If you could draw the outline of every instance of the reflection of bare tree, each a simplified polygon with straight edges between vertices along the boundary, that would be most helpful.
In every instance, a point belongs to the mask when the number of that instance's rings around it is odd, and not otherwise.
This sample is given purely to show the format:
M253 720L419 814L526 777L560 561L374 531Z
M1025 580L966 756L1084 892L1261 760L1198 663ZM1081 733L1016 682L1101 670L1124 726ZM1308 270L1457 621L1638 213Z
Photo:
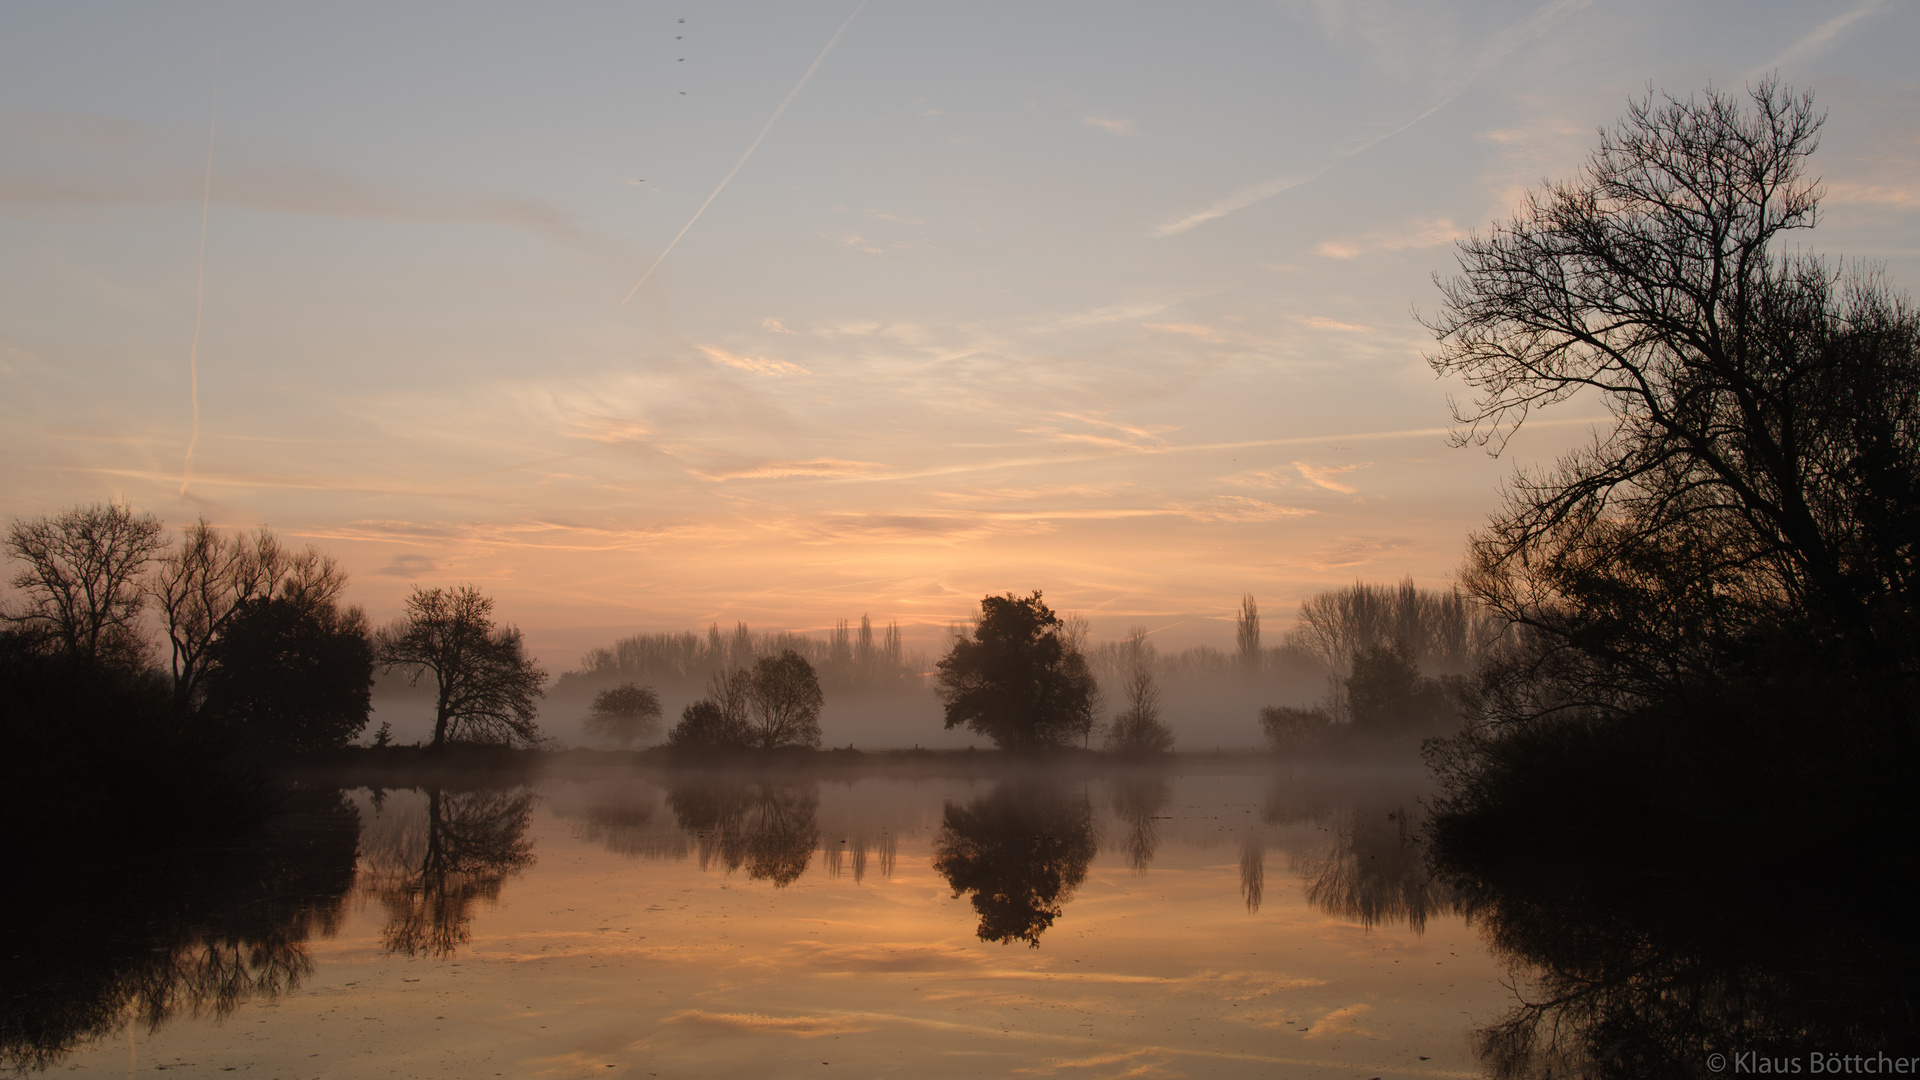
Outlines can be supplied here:
M884 829L877 833L855 829L845 838L825 845L823 863L830 878L837 878L850 869L857 884L863 880L867 870L870 850L877 857L880 877L891 880L896 862L896 839L893 831Z
M426 789L424 815L416 815L401 828L374 832L369 842L370 891L389 912L382 941L389 953L449 957L468 941L475 903L496 901L504 881L533 863L532 844L526 837L535 795L527 788L448 791L435 787Z
M933 867L948 879L955 896L972 892L972 903L979 916L978 937L1004 943L1019 939L1037 948L1038 938L1062 912L1062 905L1083 880L1097 848L1090 804L1083 794L1070 796L1055 786L1004 782L990 795L961 808L950 803L945 808L943 827L936 840Z
M1425 849L1403 805L1388 811L1361 803L1334 815L1331 846L1316 853L1302 853L1294 858L1294 868L1306 881L1306 895L1310 903L1332 914L1358 919L1366 927L1403 920L1413 929L1423 931L1427 918L1448 908L1448 891L1430 875Z
M694 834L702 870L717 861L731 871L744 867L750 878L770 880L777 886L789 885L806 871L819 839L817 822L818 786L815 782L764 783L717 776L682 783L669 791L667 801L682 829Z
M1120 844L1128 857L1129 864L1135 872L1144 872L1150 865L1158 845L1158 829L1155 824L1156 816L1165 806L1171 795L1171 786L1165 781L1155 776L1120 776L1113 779L1111 801L1113 809L1128 829Z
M9 928L6 963L0 964L0 1070L44 1070L85 1042L111 1033L135 1016L151 1030L176 1015L225 1017L249 999L272 998L297 986L312 969L306 946L309 938L334 934L353 881L358 818L336 793L296 796L294 807L243 848L179 855L134 866L75 866L43 878L41 888L0 890L0 918Z
M1262 904L1264 892L1264 862L1265 840L1259 833L1250 833L1243 837L1240 860L1241 888L1248 912L1257 914Z
M656 821L659 805L652 796L623 791L618 797L603 797L585 806L580 832L583 839L601 844L608 850L617 854L650 858L685 858L691 851L685 833ZM566 810L555 808L564 815Z

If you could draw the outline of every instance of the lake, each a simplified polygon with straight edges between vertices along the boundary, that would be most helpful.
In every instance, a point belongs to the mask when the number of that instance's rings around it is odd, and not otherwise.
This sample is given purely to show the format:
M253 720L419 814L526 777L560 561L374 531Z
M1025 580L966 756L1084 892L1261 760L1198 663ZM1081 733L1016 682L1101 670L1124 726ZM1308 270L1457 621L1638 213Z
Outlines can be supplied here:
M172 1071L264 1077L1127 1076L1481 1076L1473 1035L1516 1004L1508 970L1431 882L1415 834L1428 780L1418 767L1292 767L1257 756L1185 757L1164 768L1001 769L953 756L814 772L673 770L649 765L561 765L520 781L444 776L402 787L310 790L265 839L41 887L40 927L19 937L2 1038L15 1066L85 1077Z

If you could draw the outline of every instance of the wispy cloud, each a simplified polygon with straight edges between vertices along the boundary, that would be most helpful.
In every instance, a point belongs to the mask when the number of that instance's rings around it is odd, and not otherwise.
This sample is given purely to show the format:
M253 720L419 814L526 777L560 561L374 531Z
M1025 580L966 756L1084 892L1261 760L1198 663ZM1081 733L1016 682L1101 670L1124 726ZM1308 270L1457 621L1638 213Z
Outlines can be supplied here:
M604 416L577 418L573 423L577 437L614 445L645 442L652 433L646 426L634 420Z
M1251 522L1264 522L1315 515L1316 511L1304 508L1275 504L1245 496L1219 495L1207 500L1179 504L1168 509L1167 513L1206 523Z
M1044 499L1111 499L1124 494L1132 487L1131 482L1121 481L1102 484L1073 483L1020 486L973 487L957 490L932 492L934 498L948 502L963 502L975 505L985 502L1020 502Z
M1450 219L1440 218L1414 222L1370 232L1357 237L1328 240L1317 245L1316 253L1330 258L1349 259L1368 253L1434 247L1452 242L1465 232Z
M772 461L736 469L713 471L695 471L695 475L715 481L809 477L847 478L873 475L885 467L879 463L827 458L817 458L812 460Z
M1219 478L1221 482L1240 487L1255 488L1271 490L1279 487L1284 483L1292 483L1291 478L1284 477L1270 470L1247 470Z
M1059 412L1052 414L1092 426L1114 430L1138 440L1148 440L1158 442L1161 435L1181 429L1179 425L1138 425L1121 423L1102 416L1068 412Z
M1753 81L1766 75L1812 57L1824 51L1863 20L1890 9L1893 5L1887 0L1866 0L1860 4L1823 22L1794 42L1769 62L1752 69L1747 76L1748 81Z
M1525 22L1495 35L1474 59L1441 84L1428 107L1412 118L1379 134L1362 136L1315 167L1283 173L1240 188L1200 210L1171 219L1151 229L1148 235L1160 238L1173 236L1199 225L1246 208L1319 178L1348 160L1416 126L1459 98L1471 85L1528 42L1542 36L1570 14L1588 5L1592 0L1553 0Z
M860 235L848 233L837 236L821 233L821 235L848 249L870 254L883 254L884 250Z
M1292 463L1304 480L1320 488L1344 494L1358 494L1357 488L1336 479L1337 477L1364 467L1364 465L1324 466L1297 461Z
M392 557L386 565L371 571L375 575L405 578L417 578L435 573L439 568L438 564L428 556L413 554L400 554Z
M1145 328L1188 336L1211 343L1223 343L1226 339L1219 331L1206 325L1189 323L1144 323Z
M1039 329L1046 330L1076 329L1087 326L1140 319L1156 315L1177 303L1177 299L1148 299L1123 302L1077 312L1046 321Z
M1135 136L1138 132L1137 122L1130 118L1119 118L1097 115L1091 115L1080 118L1083 124L1106 132L1112 135L1124 137Z
M1906 209L1920 207L1920 186L1905 184L1866 184L1838 181L1825 184L1824 201L1831 204L1870 205Z
M717 364L758 374L786 377L812 374L805 368L787 361L741 356L712 345L697 344L696 348Z
M1363 325L1345 322L1321 316L1296 316L1296 321L1311 327L1348 333L1370 333L1373 329Z
M16 161L0 170L0 211L38 206L203 201L274 213L348 219L434 223L468 222L518 228L556 238L604 242L587 236L560 210L537 200L448 192L427 192L367 183L288 156L263 152L240 143L222 144L219 182L209 189L197 156L206 153L198 139L192 143L128 121L83 115L15 112L0 118L0 140L38 150L30 162Z
M1350 568L1369 564L1381 557L1400 553L1414 546L1409 540L1401 538L1342 537L1317 549L1306 564L1319 571Z

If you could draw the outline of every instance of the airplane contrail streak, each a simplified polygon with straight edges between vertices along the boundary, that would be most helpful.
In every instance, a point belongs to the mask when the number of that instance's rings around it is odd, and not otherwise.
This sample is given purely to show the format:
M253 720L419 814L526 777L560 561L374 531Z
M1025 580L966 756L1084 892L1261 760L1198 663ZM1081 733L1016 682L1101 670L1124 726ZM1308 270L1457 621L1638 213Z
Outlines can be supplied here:
M216 49L213 112L210 126L203 196L203 211L199 247L195 320L189 359L191 410L191 428L189 442L184 455L182 481L179 491L181 498L187 495L192 476L192 465L200 428L200 407L198 395L197 349L201 334L204 299L204 277L214 151L217 128L219 53Z
M620 305L623 309L627 304L730 181L744 165L784 112L811 78L868 1L862 0L822 50L740 158L656 260L622 300Z

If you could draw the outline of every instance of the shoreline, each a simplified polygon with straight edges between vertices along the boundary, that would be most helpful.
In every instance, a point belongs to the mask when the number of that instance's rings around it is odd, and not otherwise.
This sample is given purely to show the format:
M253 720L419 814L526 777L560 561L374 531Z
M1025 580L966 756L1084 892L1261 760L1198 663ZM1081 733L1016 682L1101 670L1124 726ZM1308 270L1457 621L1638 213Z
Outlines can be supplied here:
M1316 772L1429 772L1416 747L1386 747L1346 753L1284 754L1263 750L1186 751L1151 757L1128 757L1078 749L1019 754L995 749L790 749L696 754L656 747L644 750L526 749L486 746L453 746L438 750L410 747L354 747L280 761L273 770L289 780L349 786L408 787L420 782L513 783L548 777L603 777L609 774L721 773L802 774L851 778L861 776L1019 776L1063 778L1146 773L1209 773L1259 775L1305 770Z

